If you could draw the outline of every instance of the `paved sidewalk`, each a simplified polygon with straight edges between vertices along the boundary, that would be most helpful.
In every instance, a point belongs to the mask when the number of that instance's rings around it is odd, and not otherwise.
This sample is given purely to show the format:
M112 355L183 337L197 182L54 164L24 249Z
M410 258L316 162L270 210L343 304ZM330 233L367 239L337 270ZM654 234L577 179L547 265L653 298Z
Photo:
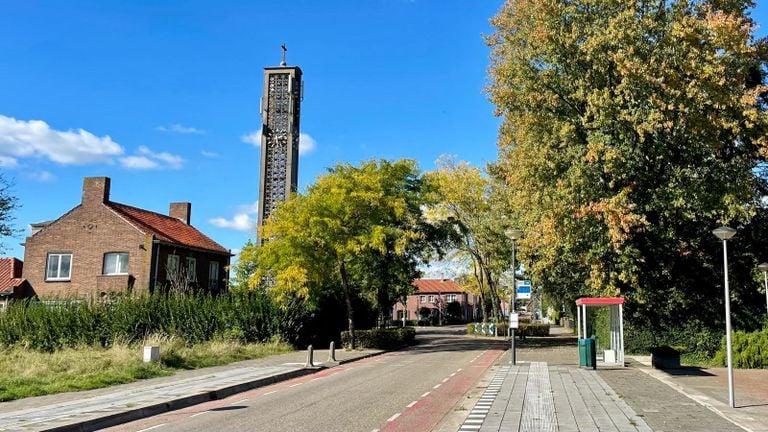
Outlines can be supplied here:
M0 404L0 431L34 431L45 430L76 431L90 431L228 396L243 391L314 372L322 368L357 360L382 353L380 350L336 351L336 363L327 362L329 350L315 350L314 363L317 368L304 368L307 357L306 351L300 351L209 368L179 372L173 376L152 379L90 391L74 392L23 399Z
M593 371L561 366L549 366L544 362L520 362L516 365L501 366L485 392L472 410L459 432L477 431L568 432L586 431L651 432L650 427Z
M768 370L735 370L736 408L729 408L726 376L723 368L684 368L664 371L655 369L629 358L628 367L600 364L597 371L578 368L578 355L575 337L559 328L552 327L556 336L547 338L532 338L518 345L516 366L510 365L508 352L494 366L489 383L462 425L460 432L479 431L635 431L738 432L742 431L768 432Z

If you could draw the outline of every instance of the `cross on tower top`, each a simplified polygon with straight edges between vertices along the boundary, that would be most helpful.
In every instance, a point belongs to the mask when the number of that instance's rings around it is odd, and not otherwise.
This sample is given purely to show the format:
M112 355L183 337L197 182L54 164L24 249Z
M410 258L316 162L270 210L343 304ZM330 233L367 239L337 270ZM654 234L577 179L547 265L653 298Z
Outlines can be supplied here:
M281 61L280 66L285 66L287 65L286 60L286 56L287 48L285 44L283 44L281 45L282 53L282 57Z

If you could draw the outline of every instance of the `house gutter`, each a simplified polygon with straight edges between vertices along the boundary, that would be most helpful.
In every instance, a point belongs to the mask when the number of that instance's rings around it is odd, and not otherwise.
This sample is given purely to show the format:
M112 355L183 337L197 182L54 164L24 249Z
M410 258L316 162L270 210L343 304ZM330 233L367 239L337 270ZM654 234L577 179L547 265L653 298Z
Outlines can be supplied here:
M154 233L152 236L152 240L155 257L154 275L153 278L152 293L156 290L159 262L159 248L160 244L159 240L155 238Z

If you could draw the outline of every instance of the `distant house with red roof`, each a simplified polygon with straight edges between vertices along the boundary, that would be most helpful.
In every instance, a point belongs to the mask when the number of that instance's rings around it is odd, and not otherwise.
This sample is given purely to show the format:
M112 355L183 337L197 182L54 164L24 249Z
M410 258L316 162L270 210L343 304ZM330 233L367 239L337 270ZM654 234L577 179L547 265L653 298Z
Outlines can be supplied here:
M433 321L437 321L439 314L444 313L449 303L458 302L461 308L462 314L461 319L466 322L473 321L477 313L478 298L474 294L466 292L461 286L451 279L418 279L411 282L416 289L415 292L407 297L405 310L402 303L398 302L393 309L393 320L402 320L405 313L407 320L420 320L419 309L428 308Z
M15 258L0 258L0 310L4 309L8 304L10 300L26 298L32 296L32 292L27 281L22 278L23 262Z
M167 287L182 278L185 283L212 293L224 291L227 287L226 277L231 255L230 251L208 237L191 225L191 203L170 203L169 215L165 215L116 202L110 200L110 177L86 177L84 181L81 203L54 221L32 224L32 234L25 241L24 277L38 297L85 297L129 290L152 292Z

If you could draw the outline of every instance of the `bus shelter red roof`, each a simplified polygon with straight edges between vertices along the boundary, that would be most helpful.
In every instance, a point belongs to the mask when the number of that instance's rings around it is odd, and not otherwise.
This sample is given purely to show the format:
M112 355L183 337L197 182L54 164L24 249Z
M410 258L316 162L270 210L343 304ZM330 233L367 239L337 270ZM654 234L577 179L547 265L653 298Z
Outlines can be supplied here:
M623 304L625 299L616 297L617 298L580 298L576 300L576 306L587 305L587 306L594 305L608 305Z

